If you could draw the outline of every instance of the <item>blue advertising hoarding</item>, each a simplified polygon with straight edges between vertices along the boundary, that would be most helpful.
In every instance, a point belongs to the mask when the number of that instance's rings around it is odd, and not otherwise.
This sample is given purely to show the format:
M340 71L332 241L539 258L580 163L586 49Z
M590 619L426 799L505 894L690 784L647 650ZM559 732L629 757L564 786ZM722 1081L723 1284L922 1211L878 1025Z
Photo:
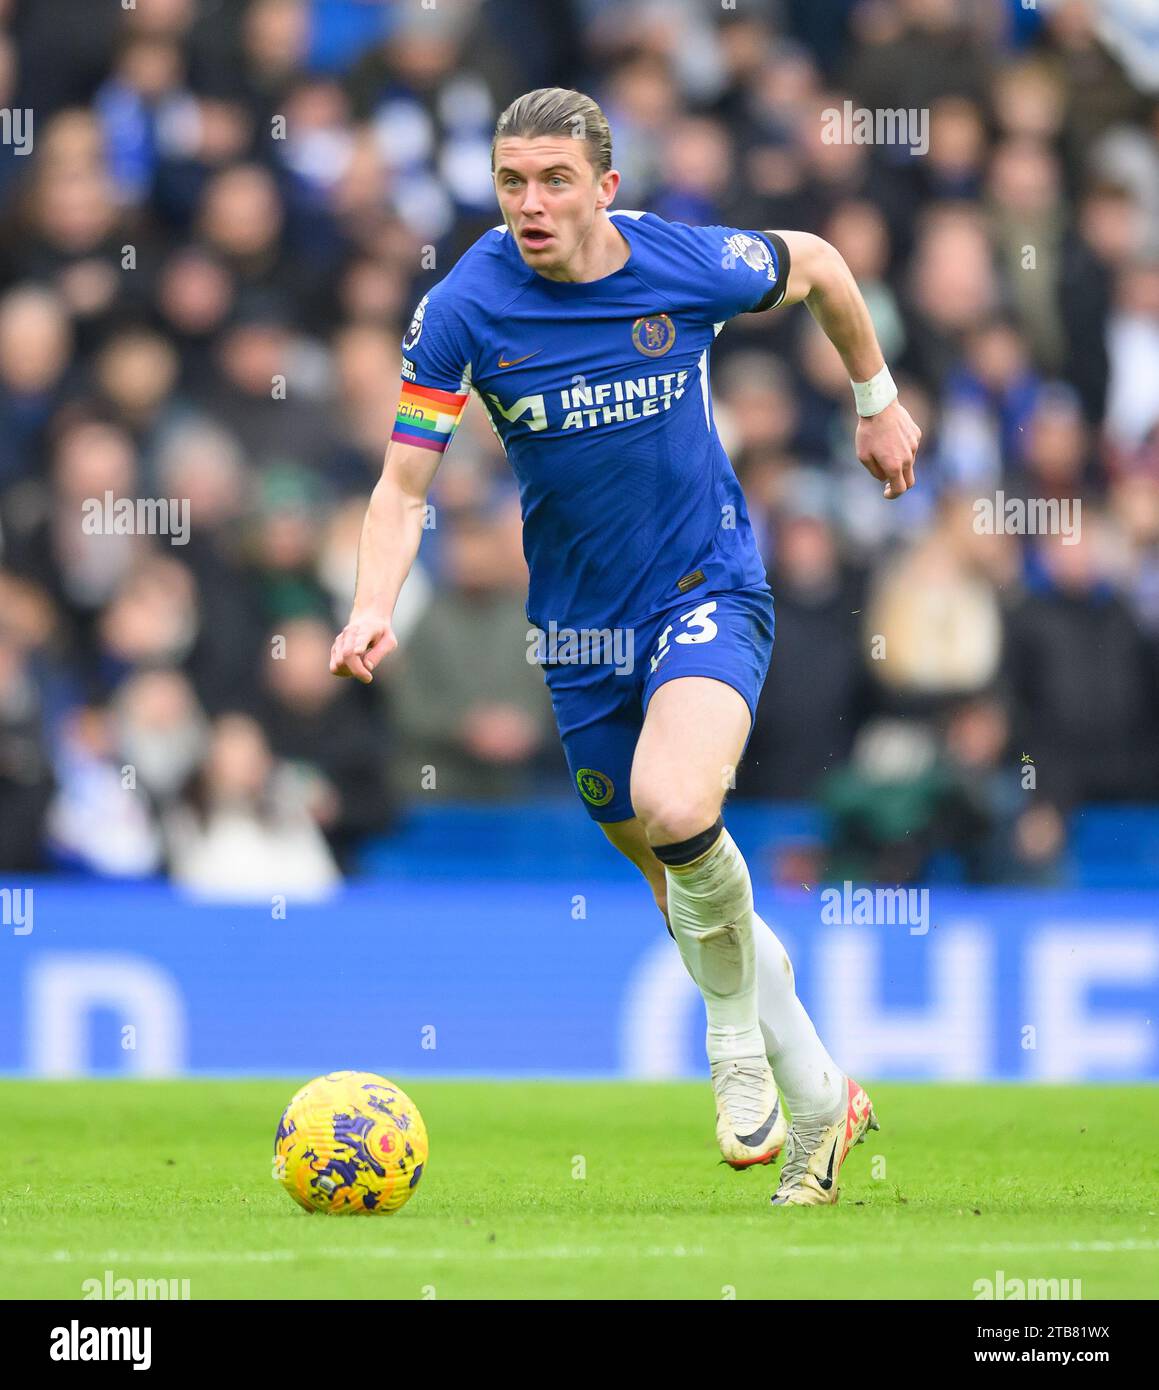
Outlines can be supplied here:
M35 880L0 892L0 1072L22 1075L314 1074L346 1066L402 1075L703 1076L703 1006L642 884L591 879L528 882L472 878L424 882L409 879L348 888L323 903L199 904L160 884L138 888ZM800 993L837 1062L855 1075L920 1079L1133 1080L1159 1078L1159 910L1152 892L932 890L922 912L860 911L855 891L761 892L757 905L792 953Z

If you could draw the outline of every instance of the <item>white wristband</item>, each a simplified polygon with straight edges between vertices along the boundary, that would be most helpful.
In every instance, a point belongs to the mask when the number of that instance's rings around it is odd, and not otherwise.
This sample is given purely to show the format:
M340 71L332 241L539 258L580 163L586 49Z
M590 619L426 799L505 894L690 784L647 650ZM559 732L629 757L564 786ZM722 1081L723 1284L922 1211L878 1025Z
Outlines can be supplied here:
M863 417L876 415L898 397L898 391L887 366L883 366L881 370L866 382L851 382L855 398L857 413Z

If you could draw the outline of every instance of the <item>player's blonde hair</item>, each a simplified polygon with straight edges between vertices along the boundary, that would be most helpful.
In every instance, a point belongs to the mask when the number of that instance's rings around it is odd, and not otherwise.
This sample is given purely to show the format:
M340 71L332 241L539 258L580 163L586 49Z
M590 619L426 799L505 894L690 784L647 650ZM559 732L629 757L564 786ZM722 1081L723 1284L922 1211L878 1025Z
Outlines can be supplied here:
M584 140L587 145L588 157L595 169L597 178L610 170L612 162L612 141L610 127L599 105L590 97L574 89L542 88L524 94L511 103L499 117L491 145L491 168L495 170L495 151L498 140L507 137L527 138L550 135L561 135Z

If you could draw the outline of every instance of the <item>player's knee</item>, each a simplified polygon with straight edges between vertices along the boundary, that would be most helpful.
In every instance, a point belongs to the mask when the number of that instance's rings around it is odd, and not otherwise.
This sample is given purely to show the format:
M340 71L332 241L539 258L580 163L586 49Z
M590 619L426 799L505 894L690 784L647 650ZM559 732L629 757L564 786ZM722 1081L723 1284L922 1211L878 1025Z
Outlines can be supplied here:
M719 806L700 803L698 799L684 795L652 796L643 793L637 800L634 808L645 829L649 842L653 846L678 844L692 839L714 823L719 813Z

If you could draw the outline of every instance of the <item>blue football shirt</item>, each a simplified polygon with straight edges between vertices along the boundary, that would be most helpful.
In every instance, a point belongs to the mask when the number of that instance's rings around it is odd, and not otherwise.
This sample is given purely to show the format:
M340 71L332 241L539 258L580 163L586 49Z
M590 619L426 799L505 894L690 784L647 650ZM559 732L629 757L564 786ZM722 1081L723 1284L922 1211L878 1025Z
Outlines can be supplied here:
M453 433L453 410L469 391L479 396L519 483L529 577L528 619L541 627L631 627L688 596L765 584L766 578L738 481L715 429L709 383L709 349L727 319L780 304L788 284L788 252L781 238L761 232L673 223L649 213L618 211L609 214L630 245L624 267L594 282L567 283L548 280L526 265L506 227L493 228L479 239L421 302L403 340L403 405L394 437L439 450Z

